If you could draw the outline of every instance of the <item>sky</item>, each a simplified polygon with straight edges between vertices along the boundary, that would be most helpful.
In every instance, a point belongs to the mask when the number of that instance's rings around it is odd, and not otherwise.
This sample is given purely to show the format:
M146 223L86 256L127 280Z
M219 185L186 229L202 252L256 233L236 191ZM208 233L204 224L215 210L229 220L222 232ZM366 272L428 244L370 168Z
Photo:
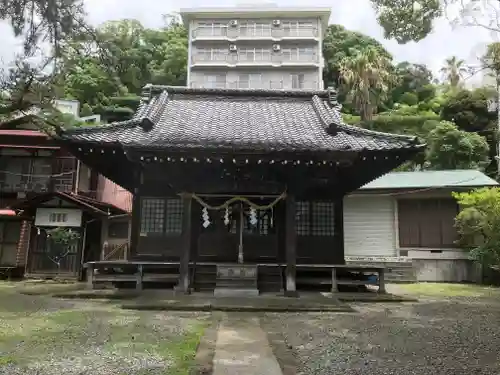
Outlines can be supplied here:
M486 44L492 40L490 35L485 29L466 27L452 27L448 19L444 19L437 21L432 34L418 43L411 43L400 45L394 41L383 39L383 31L377 23L375 14L368 0L315 0L314 6L331 7L332 11L330 22L343 25L348 29L361 32L379 40L394 57L396 61L409 61L415 63L423 63L429 66L439 78L439 70L442 66L445 59L453 55L465 60L470 65L478 64L478 59ZM163 23L162 15L177 12L179 8L202 7L228 7L242 4L242 1L220 0L152 0L84 0L91 24L97 25L109 20L128 18L138 19L145 27L160 27ZM0 35L2 35L2 48L0 52L0 59L4 64L10 61L18 44L12 35L9 26L5 24L0 24ZM312 2L301 0L273 0L279 6L307 6ZM481 75L469 78L470 84L478 84L481 80Z

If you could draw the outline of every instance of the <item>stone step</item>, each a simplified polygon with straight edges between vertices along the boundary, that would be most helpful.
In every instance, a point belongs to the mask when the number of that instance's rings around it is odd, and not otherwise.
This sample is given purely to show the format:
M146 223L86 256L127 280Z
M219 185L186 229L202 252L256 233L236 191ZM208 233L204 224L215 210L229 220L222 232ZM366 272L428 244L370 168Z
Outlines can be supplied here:
M214 296L217 297L247 297L258 296L259 292L257 288L222 288L217 286L214 290Z

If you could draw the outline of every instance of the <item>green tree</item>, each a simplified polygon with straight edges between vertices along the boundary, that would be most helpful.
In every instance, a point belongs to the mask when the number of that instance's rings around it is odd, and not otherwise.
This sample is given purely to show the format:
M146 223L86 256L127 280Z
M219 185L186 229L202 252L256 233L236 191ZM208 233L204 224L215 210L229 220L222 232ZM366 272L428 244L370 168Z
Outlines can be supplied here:
M443 120L455 122L459 129L467 131L483 132L491 129L495 119L495 114L488 111L488 100L491 96L489 90L485 89L468 90L464 89L459 91L451 93L443 105L441 116Z
M391 91L391 98L393 103L402 103L401 96L408 92L416 94L424 88L431 84L433 77L432 73L424 64L415 64L405 61L396 65L394 74L396 78L395 83Z
M498 35L500 31L500 2L496 0L385 0L370 0L377 14L378 21L384 30L385 37L393 39L402 44L412 41L420 41L430 34L437 19L444 15L454 24L484 28L490 32Z
M384 48L380 42L368 36L358 32L347 30L343 25L329 25L324 36L322 49L325 62L325 67L323 72L325 85L328 87L337 87L340 80L340 76L341 62L348 58L351 58L359 52L369 48L375 48L382 55L392 61L392 55Z
M465 61L456 57L457 56L453 56L445 60L445 64L440 71L444 75L445 79L450 85L453 89L457 88L463 79L465 73L467 73L467 69L465 65Z
M378 49L370 47L359 51L354 52L353 55L345 58L340 63L340 67L341 85L348 91L348 99L358 111L362 120L370 120L375 112L379 104L385 99L391 83L392 79L390 72L391 68L391 61L387 57L380 53Z
M167 18L165 27L153 30L145 28L136 20L123 20L107 22L97 29L97 39L106 49L104 56L96 47L96 43L92 35L86 35L72 41L68 46L63 67L60 74L65 96L79 100L83 104L89 104L94 112L116 119L129 117L137 105L121 106L125 101L113 101L113 97L130 98L126 103L135 102L143 87L149 83L169 85L186 85L187 51L187 33L185 27L174 18Z
M457 216L455 225L459 234L459 243L464 247L470 250L471 258L482 264L500 270L500 188L481 188L470 192L454 193L454 196L461 208L460 212Z
M416 94L409 92L407 92L400 96L399 102L407 105L412 106L416 105L418 102L418 98Z
M490 162L488 155L489 151L488 143L485 138L475 133L471 133L459 130L455 124L443 121L443 122L430 131L427 139L426 168L435 170L452 169L484 169Z

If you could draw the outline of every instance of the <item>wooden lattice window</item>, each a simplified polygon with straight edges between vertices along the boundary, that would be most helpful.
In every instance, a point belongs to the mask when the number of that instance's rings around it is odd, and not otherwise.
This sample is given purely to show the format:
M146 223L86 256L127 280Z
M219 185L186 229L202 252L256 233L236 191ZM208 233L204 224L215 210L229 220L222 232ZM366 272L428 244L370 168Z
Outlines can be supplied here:
M297 235L302 236L334 236L335 232L334 221L335 202L296 202L296 227Z
M166 205L165 228L165 233L170 234L180 234L182 231L182 222L183 206L181 198L170 198L166 200Z
M151 233L156 233L160 234L164 232L165 210L165 200L161 198L141 198L141 232L146 234Z
M141 233L150 234L180 234L182 231L182 213L183 209L182 200L179 198L141 198Z

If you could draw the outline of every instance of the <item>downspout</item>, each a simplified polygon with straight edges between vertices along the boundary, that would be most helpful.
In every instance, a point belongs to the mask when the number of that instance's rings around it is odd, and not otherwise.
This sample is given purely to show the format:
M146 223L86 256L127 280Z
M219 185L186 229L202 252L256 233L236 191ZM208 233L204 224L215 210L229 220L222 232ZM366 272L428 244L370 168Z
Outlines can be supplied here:
M74 182L73 192L74 194L78 194L79 179L80 167L80 163L81 163L79 159L77 159L76 172L76 174Z

